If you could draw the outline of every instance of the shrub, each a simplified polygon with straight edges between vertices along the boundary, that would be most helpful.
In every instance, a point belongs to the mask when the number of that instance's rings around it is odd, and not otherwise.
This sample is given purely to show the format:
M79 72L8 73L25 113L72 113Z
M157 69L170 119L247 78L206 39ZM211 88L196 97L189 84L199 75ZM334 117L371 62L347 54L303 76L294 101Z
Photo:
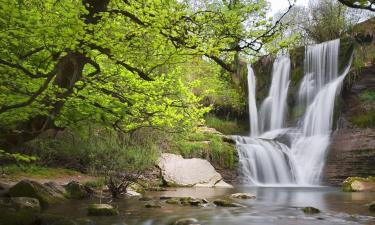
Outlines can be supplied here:
M224 134L230 135L237 134L242 134L246 133L246 129L245 127L238 124L237 121L223 120L211 115L210 115L206 117L206 125L209 127L215 128L215 129Z

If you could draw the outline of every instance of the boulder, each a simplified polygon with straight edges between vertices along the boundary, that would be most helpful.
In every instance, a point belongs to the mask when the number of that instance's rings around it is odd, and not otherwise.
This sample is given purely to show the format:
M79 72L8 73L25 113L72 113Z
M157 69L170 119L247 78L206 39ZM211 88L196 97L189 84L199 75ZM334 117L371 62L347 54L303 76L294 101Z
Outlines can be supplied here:
M27 197L34 198L38 199L42 207L46 207L50 204L52 204L60 202L61 200L65 199L63 195L46 186L35 181L27 180L22 180L8 190L8 194L9 196L14 197Z
M302 211L306 214L316 214L320 213L320 210L316 208L312 207L305 207L301 209L303 210Z
M256 197L255 195L248 193L234 193L236 194L231 194L230 196L231 198L246 199L255 199Z
M27 225L36 223L38 221L38 217L41 210L41 207L38 199L25 197L15 197L11 198L0 198L0 224L9 225Z
M53 181L49 181L51 182L44 183L44 185L51 189L57 193L58 193L64 196L68 196L68 194L65 188L61 185L60 185L57 183Z
M225 207L243 207L243 206L237 203L232 202L228 200L220 199L216 199L218 200L214 200L213 202L216 206Z
M76 199L82 199L90 197L93 193L93 190L90 188L76 181L72 181L66 185L65 188L68 194L69 198Z
M183 218L178 220L173 224L176 225L200 225L198 220L194 218Z
M118 210L114 208L114 207L108 204L90 204L88 208L88 215L91 216L112 216L117 215L119 214Z
M197 158L188 159L184 159L181 155L172 154L168 153L164 153L158 160L158 166L161 170L162 177L169 186L184 186L205 185L209 187L212 187L222 179L221 175L215 171L214 167L206 160Z
M149 202L145 204L145 207L148 208L161 208L161 205L157 202Z
M368 205L369 210L373 212L375 212L375 201L373 202L372 202L369 204Z
M343 182L342 189L343 191L348 192L364 192L375 191L375 177L362 178L360 177L349 177Z

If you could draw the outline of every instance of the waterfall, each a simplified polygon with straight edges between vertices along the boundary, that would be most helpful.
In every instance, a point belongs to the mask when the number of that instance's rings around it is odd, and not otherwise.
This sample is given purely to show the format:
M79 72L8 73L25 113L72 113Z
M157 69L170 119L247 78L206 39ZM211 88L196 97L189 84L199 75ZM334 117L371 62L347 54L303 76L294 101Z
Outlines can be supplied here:
M269 94L263 102L261 106L260 112L261 124L261 128L263 132L270 130L278 129L282 128L284 124L287 105L286 102L289 84L290 65L290 61L289 57L283 57L276 59L272 71L272 80L270 89Z
M251 132L250 135L253 136L258 136L259 132L258 121L258 115L256 103L256 81L254 73L252 68L250 64L249 63L247 67L248 73L247 79L248 81L248 103L250 120L250 128Z
M344 79L350 68L351 60L341 75L338 71L338 59L340 39L306 47L305 53L304 76L300 83L297 99L299 107L305 107L305 112L294 126L286 128L284 126L287 109L287 97L289 85L290 61L288 57L284 56L276 60L273 67L271 88L268 95L263 102L260 111L260 131L258 136L245 137L235 136L239 157L240 169L244 182L254 185L315 185L319 184L327 150L329 145L333 119L335 99L340 91ZM257 112L250 112L250 118L251 124L257 124ZM251 83L254 89L256 84ZM255 78L249 81L254 82Z

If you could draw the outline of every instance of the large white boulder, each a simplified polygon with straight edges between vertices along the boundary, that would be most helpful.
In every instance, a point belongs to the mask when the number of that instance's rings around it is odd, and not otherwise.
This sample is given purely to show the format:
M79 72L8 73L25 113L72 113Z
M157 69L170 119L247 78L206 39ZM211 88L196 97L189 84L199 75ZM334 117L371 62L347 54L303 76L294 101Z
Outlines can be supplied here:
M223 184L222 177L207 160L196 158L189 159L185 159L180 155L173 154L167 153L163 153L158 161L158 166L161 170L162 176L169 186L185 186L210 187L214 187L218 183ZM227 186L230 187L230 185Z

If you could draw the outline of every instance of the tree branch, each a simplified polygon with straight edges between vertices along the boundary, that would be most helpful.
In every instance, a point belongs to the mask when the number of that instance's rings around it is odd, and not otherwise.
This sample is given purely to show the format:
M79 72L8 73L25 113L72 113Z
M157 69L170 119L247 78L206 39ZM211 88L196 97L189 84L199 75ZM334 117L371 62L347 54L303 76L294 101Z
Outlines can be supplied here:
M367 1L367 4L362 4L358 1L346 0L337 0L342 4L352 8L363 9L375 12L375 0L370 1Z

